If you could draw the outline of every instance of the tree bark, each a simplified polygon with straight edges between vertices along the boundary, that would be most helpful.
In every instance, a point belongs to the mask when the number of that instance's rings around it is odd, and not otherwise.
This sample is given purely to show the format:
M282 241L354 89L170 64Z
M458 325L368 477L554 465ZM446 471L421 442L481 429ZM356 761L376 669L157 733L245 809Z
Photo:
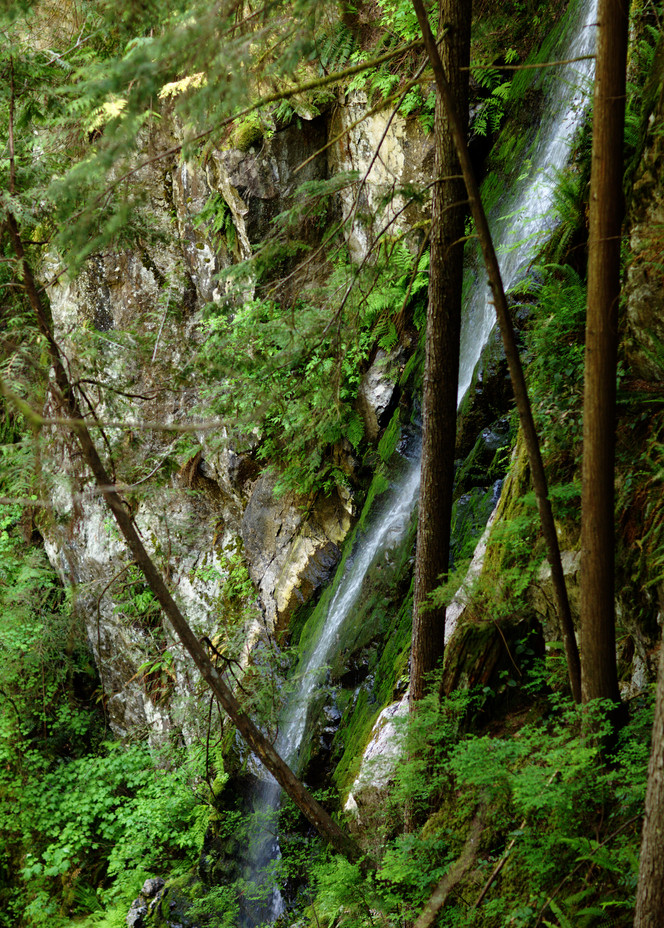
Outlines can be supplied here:
M616 375L620 281L621 228L624 208L622 191L625 85L629 0L600 0L598 14L598 33L594 101L590 204L588 280L584 385L582 512L581 615L583 701L605 697L619 703L615 647L614 580L614 480Z
M430 263L423 398L423 424L420 497L417 534L411 663L411 705L424 696L428 675L442 659L444 650L445 606L429 606L428 597L448 571L453 493L463 274L463 240L467 203L461 170L443 105L438 93L435 117L435 184L433 189L430 243ZM441 34L445 35L441 51L442 59L458 112L462 114L464 133L467 128L471 9L471 0L442 0L440 11Z
M581 698L580 663L551 505L548 495L548 488L515 336L514 329L503 286L498 262L469 154L463 123L458 116L442 62L430 27L422 0L412 0L440 96L443 102L461 167L470 206L486 268L507 361L521 427L523 432L548 560L551 568L555 602L565 648L570 686L575 700L579 702Z
M634 928L664 928L664 642L660 647L660 656L651 752L647 787L637 890Z
M24 252L15 218L10 213L6 222L15 253L22 265L24 287L41 331L47 343L60 402L66 417L72 421L72 427L83 457L116 521L134 559L183 645L194 661L205 681L248 745L318 832L340 853L353 862L363 857L360 848L334 821L297 778L259 729L247 715L209 658L204 648L190 627L145 548L122 498L112 487L112 482L91 438L67 375L61 354L50 327L47 310Z

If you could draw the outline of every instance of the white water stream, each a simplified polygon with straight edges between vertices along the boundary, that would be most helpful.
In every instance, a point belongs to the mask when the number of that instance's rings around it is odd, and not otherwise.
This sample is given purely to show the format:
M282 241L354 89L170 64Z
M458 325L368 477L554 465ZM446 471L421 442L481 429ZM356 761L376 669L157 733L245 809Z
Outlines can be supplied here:
M532 258L555 225L556 217L553 211L554 195L559 173L567 165L575 135L583 121L591 96L595 60L588 57L594 55L597 0L585 0L578 5L575 23L569 25L568 40L558 51L560 59L571 62L557 69L552 91L543 110L536 149L515 189L507 194L496 209L490 223L495 246L498 253L504 289L508 290L524 278ZM470 385L474 368L495 324L495 314L487 282L473 289L464 311L458 395L460 401Z
M568 161L574 137L584 118L589 100L594 61L584 60L560 66L542 116L539 137L527 176L520 178L515 192L505 197L499 208L501 214L490 222L499 256L504 285L507 290L524 277L534 253L555 224L552 208L558 175ZM412 462L391 489L368 530L358 540L354 553L330 601L318 639L298 665L299 687L290 698L283 713L275 746L280 755L297 771L312 697L324 680L326 670L335 652L344 624L352 618L366 572L379 555L396 547L403 538L419 492L420 468L419 459ZM495 314L487 285L483 283L474 289L464 310L459 381L459 400L470 385L475 366L495 324ZM260 884L262 871L279 856L278 842L274 829L281 788L264 773L260 790L254 801L263 823L257 826L256 850L253 856L254 879ZM575 23L568 28L568 39L557 52L566 60L593 55L597 0L585 0L579 4ZM246 923L253 924L275 920L284 910L284 903L277 887L270 881L269 898Z
M275 748L292 769L297 771L310 708L314 695L324 682L328 666L337 649L342 627L358 602L363 582L369 568L376 557L398 545L406 531L418 494L420 478L419 450L403 478L390 488L381 508L381 515L361 538L330 601L319 637L307 653L303 654L297 668L299 685L288 701L281 718ZM259 887L264 884L260 873L280 856L276 832L276 813L278 809L281 789L272 776L261 768L259 787L254 797L257 821L253 841L253 879ZM257 906L258 918L251 918L252 924L273 921L284 911L284 903L278 888L270 882L266 901Z

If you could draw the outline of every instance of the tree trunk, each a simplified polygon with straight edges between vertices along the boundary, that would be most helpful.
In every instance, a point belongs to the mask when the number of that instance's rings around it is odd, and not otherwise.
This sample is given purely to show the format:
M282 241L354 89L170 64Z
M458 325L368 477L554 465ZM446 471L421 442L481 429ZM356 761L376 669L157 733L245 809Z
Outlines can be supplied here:
M626 54L628 33L628 0L600 0L598 14L598 32L594 103L590 206L588 281L584 386L582 520L581 620L584 702L597 698L607 698L619 703L615 648L614 584L614 491L615 413L621 232L624 205L622 192Z
M452 136L441 100L438 93L435 118L435 183L432 196L430 281L429 285L423 399L423 424L420 503L418 520L411 663L411 705L423 697L426 687L426 678L442 658L444 649L445 606L429 607L428 596L448 571L453 488L462 297L464 224L467 211L465 188ZM443 0L440 9L441 32L446 30L441 53L456 107L467 127L471 8L470 0Z
M412 0L440 96L443 102L461 167L471 212L476 228L491 289L520 421L524 436L548 559L551 569L555 601L565 648L571 689L576 702L580 701L581 691L579 657L561 560L559 547L539 445L515 337L514 329L503 286L498 262L469 154L464 126L456 111L454 99L446 78L445 71L432 34L422 0Z
M52 334L47 312L24 252L15 218L8 214L7 224L15 253L22 263L25 289L43 335L47 342L62 410L71 423L83 457L115 519L137 565L185 648L191 656L205 681L248 745L318 832L331 843L335 850L355 862L363 856L360 848L333 820L296 777L271 744L245 712L210 660L204 648L192 630L175 602L162 577L144 547L127 508L119 494L112 489L112 482L98 453L83 419L79 405L68 378L59 348Z
M660 648L660 655L656 701L645 808L634 924L634 928L664 928L664 641Z

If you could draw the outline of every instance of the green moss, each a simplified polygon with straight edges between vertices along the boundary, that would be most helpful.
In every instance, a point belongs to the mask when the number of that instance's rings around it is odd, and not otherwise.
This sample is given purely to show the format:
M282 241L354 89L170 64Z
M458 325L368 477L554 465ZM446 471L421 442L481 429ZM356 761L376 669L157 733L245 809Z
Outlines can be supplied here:
M330 601L345 571L348 558L353 550L359 534L365 529L366 521L375 500L389 488L390 482L383 467L379 467L372 480L357 524L347 537L342 548L342 555L333 580L328 583L319 601L315 604L308 604L297 611L293 618L290 629L291 643L299 648L300 652L305 653L310 645L318 638L321 624L325 619Z
M399 380L399 386L402 392L407 395L420 395L422 390L424 361L425 357L424 342L425 329L422 319L422 327L419 342L417 348L407 361ZM416 324L419 320L415 320Z
M366 521L377 498L389 489L390 483L383 467L379 466L375 473L369 488L365 502L358 522L357 531L363 531L366 525Z
M525 442L521 431L519 430L510 468L505 480L499 502L495 521L484 563L484 573L498 575L506 555L506 549L504 545L496 542L496 527L503 523L509 522L523 515L524 507L524 497L530 489L530 470Z
M251 147L262 145L264 134L262 127L254 121L245 121L236 128L231 137L231 147L246 153Z
M347 793L359 771L362 758L376 720L382 709L397 698L401 683L406 683L412 626L412 585L410 568L416 531L416 518L414 512L411 526L397 552L391 565L381 565L382 595L376 593L365 601L354 625L356 638L351 654L365 647L368 638L372 646L366 655L368 662L368 675L359 688L347 691L337 699L339 706L348 707L332 746L333 756L337 763L333 778L341 793ZM386 570L391 574L384 584ZM370 584L375 578L370 575L367 579Z
M187 917L188 911L194 902L206 893L204 885L194 874L188 874L168 881L161 892L156 905L148 905L148 912L144 920L145 928L164 928L175 923L179 923L185 928L193 923Z
M378 444L378 453L381 460L385 463L391 458L395 451L401 436L400 412L398 408L393 415L385 431Z

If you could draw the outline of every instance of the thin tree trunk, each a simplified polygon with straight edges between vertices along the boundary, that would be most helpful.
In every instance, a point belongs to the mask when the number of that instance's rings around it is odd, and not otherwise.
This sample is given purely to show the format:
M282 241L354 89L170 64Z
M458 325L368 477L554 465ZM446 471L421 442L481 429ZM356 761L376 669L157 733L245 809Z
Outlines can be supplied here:
M517 408L526 446L548 560L551 568L555 601L566 653L569 680L574 699L579 703L581 696L580 663L551 505L548 496L548 488L512 322L503 286L498 262L470 158L463 124L456 113L454 101L427 17L422 0L412 0L434 74L435 81L446 111L462 171L472 215L483 255L508 365Z
M634 928L664 928L664 641L660 647L660 655L655 712L647 788L637 891Z
M453 492L463 273L463 236L467 207L465 189L455 148L442 102L438 93L435 117L435 182L432 199L430 273L428 300L423 400L423 424L420 497L417 535L411 664L411 706L425 694L427 675L436 668L444 653L445 606L430 607L428 597L448 571ZM458 112L464 115L464 133L467 127L471 8L471 0L443 0L440 9L441 32L445 33L441 54Z
M621 231L624 206L622 193L625 86L629 0L600 0L598 14L598 33L594 101L592 162L591 171L588 289L584 383L582 515L581 625L583 666L583 701L605 697L619 703L615 647L614 580L614 492L615 414Z
M119 494L112 489L112 482L97 451L83 418L64 366L61 354L50 327L47 310L41 297L30 266L25 256L17 224L13 215L7 215L7 224L15 253L22 264L24 286L41 331L48 345L60 403L66 416L74 423L72 427L85 461L114 517L136 563L185 648L193 659L202 676L249 746L315 828L340 853L354 862L362 857L361 849L334 821L297 778L243 709L210 660L205 650L187 622L142 543L128 510Z

